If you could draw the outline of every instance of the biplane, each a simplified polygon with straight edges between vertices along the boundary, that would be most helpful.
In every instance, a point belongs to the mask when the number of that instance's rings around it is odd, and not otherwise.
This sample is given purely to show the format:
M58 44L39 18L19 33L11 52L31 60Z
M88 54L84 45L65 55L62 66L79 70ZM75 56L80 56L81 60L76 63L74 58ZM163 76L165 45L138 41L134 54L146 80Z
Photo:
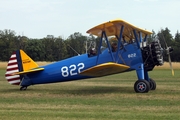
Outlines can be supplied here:
M131 24L121 19L116 19L103 23L92 28L86 32L90 34L99 37L100 39L98 46L96 48L92 48L88 53L66 59L43 66L39 66L22 50L18 50L14 52L11 56L7 66L7 70L5 76L8 82L13 85L17 85L21 86L19 90L26 90L28 86L32 85L71 81L76 80L91 78L99 77L109 75L120 73L127 72L135 70L137 75L137 80L134 84L134 88L135 92L140 93L145 93L151 90L156 90L156 82L148 76L148 72L152 70L155 66L159 66L163 65L163 50L159 41L157 40L147 44L147 40L148 36L152 34L152 32L142 29Z

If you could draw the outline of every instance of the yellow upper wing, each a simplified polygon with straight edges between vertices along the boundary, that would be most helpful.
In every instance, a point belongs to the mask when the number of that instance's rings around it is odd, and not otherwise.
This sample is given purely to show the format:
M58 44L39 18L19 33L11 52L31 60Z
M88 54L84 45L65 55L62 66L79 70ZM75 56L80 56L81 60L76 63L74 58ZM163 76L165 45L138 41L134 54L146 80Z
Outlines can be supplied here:
M95 77L98 77L108 75L122 72L130 68L131 67L121 64L113 63L109 62L111 63L106 63L98 65L83 71L79 74L89 76Z
M124 26L123 36L127 37L128 38L134 39L135 38L133 32L134 28L137 32L141 32L142 33L142 37L144 37L146 35L152 34L152 32L142 29L131 24L121 19L116 19L118 20L112 20L108 22L103 23L92 28L87 31L87 33L98 36L100 37L103 30L104 31L105 31L107 36L111 36L115 35L119 36L121 28L121 26Z

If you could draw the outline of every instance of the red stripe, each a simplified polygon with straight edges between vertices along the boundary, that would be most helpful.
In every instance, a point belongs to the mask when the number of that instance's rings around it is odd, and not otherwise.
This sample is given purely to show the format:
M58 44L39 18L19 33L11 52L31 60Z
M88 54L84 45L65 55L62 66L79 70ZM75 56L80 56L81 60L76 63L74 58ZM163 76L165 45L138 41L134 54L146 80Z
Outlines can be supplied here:
M18 70L18 67L14 67L16 68L8 68L7 71Z
M11 74L5 74L5 77L13 76Z
M5 77L14 76L11 74L5 74Z
M8 82L18 80L20 80L20 77L16 77L18 78L14 78L8 79Z
M12 60L16 60L16 57L13 57L9 59L9 61Z
M14 62L11 61L16 60L17 60L16 53L17 52L13 52L13 53L10 58L9 61L10 62L11 62L13 63L8 63L8 65L9 67L14 65L18 65L17 61ZM20 80L20 76L18 76L14 78L8 78L7 81L10 82L18 80ZM18 70L18 67L14 67L12 68L7 68L7 72L13 71L14 70ZM17 83L12 83L12 85L18 85L21 83L17 81ZM5 74L6 77L8 77L12 76L12 74Z
M17 65L17 62L12 62L14 63L8 63L8 66L15 65Z

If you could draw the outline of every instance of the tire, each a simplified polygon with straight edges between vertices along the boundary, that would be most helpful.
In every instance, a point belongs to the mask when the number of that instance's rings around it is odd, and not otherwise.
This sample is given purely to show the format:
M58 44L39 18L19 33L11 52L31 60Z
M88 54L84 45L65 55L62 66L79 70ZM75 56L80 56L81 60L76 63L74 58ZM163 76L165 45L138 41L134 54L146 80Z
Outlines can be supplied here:
M134 89L136 93L147 93L150 89L150 85L148 81L144 80L137 80L134 85Z
M156 82L152 79L150 77L149 85L150 83L150 90L155 90L156 88Z
M27 86L23 86L19 89L22 91L27 89Z

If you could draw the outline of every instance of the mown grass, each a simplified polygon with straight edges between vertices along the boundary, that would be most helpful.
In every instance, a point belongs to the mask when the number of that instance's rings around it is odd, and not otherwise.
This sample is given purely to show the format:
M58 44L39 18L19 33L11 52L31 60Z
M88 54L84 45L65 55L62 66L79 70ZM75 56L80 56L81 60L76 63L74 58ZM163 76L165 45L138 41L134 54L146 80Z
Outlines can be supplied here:
M167 69L156 69L153 71L149 72L150 76L156 81L157 85L157 89L148 93L144 94L138 94L134 92L133 87L134 83L137 79L136 74L134 71L128 73L118 74L110 76L92 79L76 81L61 83L30 86L26 91L19 91L19 86L12 86L6 81L4 77L5 69L1 67L0 72L0 119L5 120L19 120L23 119L30 120L34 119L35 120L86 120L84 119L93 120L121 120L119 119L142 120L146 119L149 120L155 119L161 120L168 119L172 119L176 120L180 118L180 69L176 69L174 78L171 75L171 71Z

